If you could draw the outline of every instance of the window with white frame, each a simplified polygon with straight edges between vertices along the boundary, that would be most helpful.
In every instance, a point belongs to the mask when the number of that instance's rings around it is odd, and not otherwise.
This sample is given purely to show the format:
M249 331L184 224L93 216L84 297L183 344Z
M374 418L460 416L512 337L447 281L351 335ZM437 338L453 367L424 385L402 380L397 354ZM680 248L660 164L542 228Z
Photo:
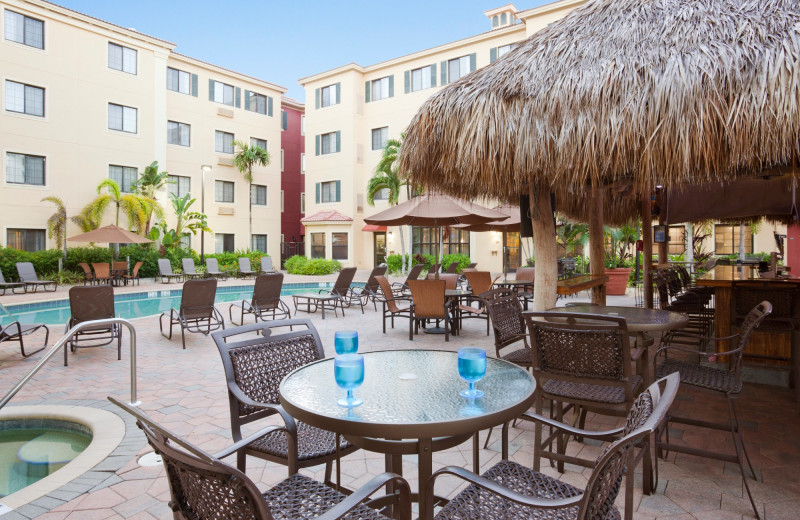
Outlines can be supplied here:
M374 101L391 97L390 96L390 81L389 77L386 77L371 81L371 100Z
M305 133L305 115L301 115L301 135L304 135Z
M311 254L311 258L325 258L325 233L311 233L311 246L310 250Z
M286 110L281 110L281 130L283 131L288 129L288 114Z
M285 150L281 149L280 158L280 166L281 172L283 172L285 167L284 157L285 157L284 151Z
M458 58L452 59L448 61L448 82L452 82L464 76L470 72L470 63L471 59L469 55Z
M513 45L511 44L506 44L508 45L501 46L497 48L497 57L498 59L503 56L509 52L513 49Z
M45 157L8 152L6 156L6 182L10 184L20 184L45 186Z
M252 184L250 188L251 196L251 203L254 205L267 206L267 186L261 185Z
M108 67L112 69L135 75L137 74L137 50L109 42L108 45Z
M230 106L234 106L234 86L217 81L212 80L213 82L213 101Z
M339 202L339 198L337 195L337 181L329 181L320 183L320 202L323 203L335 202Z
M305 155L303 152L301 155L301 173L304 173L305 171Z
M336 132L329 132L331 133L322 134L320 138L321 147L320 153L324 155L334 153L337 151L336 142Z
M336 260L346 260L348 257L348 233L344 232L335 232L331 234L332 242L332 258Z
M5 28L4 26L5 39L11 41L40 49L44 49L44 21L35 19L10 10L5 10L4 14L5 20Z
M383 127L377 128L371 130L372 146L372 150L382 150L386 145L389 139L388 134L388 127Z
M134 190L133 186L138 179L138 172L137 168L117 165L109 165L109 178L115 181L119 185L122 192L129 193L133 192Z
M190 146L190 125L184 123L172 121L168 121L168 143L183 146Z
M6 246L10 248L29 252L40 251L46 249L46 231L42 229L31 229L9 228L7 232Z
M183 233L180 239L180 247L183 249L191 249L191 233Z
M253 234L251 241L251 251L259 251L267 254L267 234Z
M331 85L321 88L320 95L320 103L321 107L326 107L337 104L337 96L338 84Z
M214 233L215 243L215 253L234 252L234 234L218 233Z
M191 94L191 74L187 72L169 67L167 69L167 88L169 90L185 94Z
M411 92L431 88L432 85L431 76L432 71L430 66L420 68L411 70Z
M215 202L232 203L234 202L234 182L228 181L221 181L217 180L215 183Z
M108 105L108 129L113 130L129 133L137 133L137 108L110 103Z
M167 184L168 192L180 198L190 193L191 183L191 178L187 176L169 175Z
M305 213L305 193L303 192L301 192L300 197L300 211L301 213Z
M249 92L248 98L246 101L245 106L246 110L266 115L267 111L267 96L253 92Z
M281 190L280 193L280 208L281 212L284 212L284 190Z
M9 80L5 80L5 108L7 111L42 117L45 115L45 91L43 88L16 82Z
M215 133L215 152L231 154L235 153L234 152L234 147L233 143L234 139L234 134L222 131L217 130Z
M257 147L261 148L265 151L268 151L268 144L267 140L258 138L251 137L250 142L251 149Z

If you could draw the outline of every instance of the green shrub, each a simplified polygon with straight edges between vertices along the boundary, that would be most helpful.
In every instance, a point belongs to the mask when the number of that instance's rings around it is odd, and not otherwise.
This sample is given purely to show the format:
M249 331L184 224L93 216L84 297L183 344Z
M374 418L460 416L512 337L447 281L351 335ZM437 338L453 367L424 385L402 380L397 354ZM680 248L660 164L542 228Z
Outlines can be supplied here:
M284 267L288 273L293 274L299 274L308 259L302 255L295 255L288 258L285 262Z
M386 261L388 269L389 274L398 274L401 272L402 262L402 258L400 254L394 254L386 257ZM411 258L412 262L412 266L420 263L419 259L413 255Z
M107 247L76 247L67 249L67 257L64 263L64 268L77 272L84 272L79 264L83 262L90 264L92 263L109 262L113 261L113 251Z
M459 273L471 263L471 260L469 256L461 254L445 254L442 263L443 269L447 269L452 262L458 262L458 266L456 272Z
M51 280L55 281L60 285L75 285L82 284L84 280L84 274L82 270L79 272L64 269L66 270L40 273L39 274L40 279Z
M284 266L287 272L291 274L310 275L322 275L334 273L342 269L341 263L335 260L319 259L320 258L310 259L300 255L296 255L287 259Z
M120 248L119 256L120 260L124 260L130 257L130 264L131 270L138 261L144 262L139 272L139 277L154 277L159 274L158 261L161 258L168 258L174 272L182 272L182 267L181 260L184 258L192 258L196 265L200 261L196 252L190 249L174 248L175 249L167 248L164 251L164 256L161 256L159 249L153 244L143 244L139 245L129 245Z
M234 252L226 252L214 254L209 254L205 255L205 258L217 258L220 271L238 271L239 267L238 260L241 257L245 257L249 258L253 269L260 269L260 261L261 257L270 256L260 251L243 250L239 250Z

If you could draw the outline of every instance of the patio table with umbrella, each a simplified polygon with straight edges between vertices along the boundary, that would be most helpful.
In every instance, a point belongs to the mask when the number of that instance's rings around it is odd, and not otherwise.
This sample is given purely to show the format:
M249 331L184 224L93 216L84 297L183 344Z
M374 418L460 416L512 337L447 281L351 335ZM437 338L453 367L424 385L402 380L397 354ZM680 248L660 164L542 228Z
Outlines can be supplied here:
M115 225L108 225L88 232L67 238L67 241L75 242L92 243L125 244L136 244L151 243L154 241L130 231L124 229Z

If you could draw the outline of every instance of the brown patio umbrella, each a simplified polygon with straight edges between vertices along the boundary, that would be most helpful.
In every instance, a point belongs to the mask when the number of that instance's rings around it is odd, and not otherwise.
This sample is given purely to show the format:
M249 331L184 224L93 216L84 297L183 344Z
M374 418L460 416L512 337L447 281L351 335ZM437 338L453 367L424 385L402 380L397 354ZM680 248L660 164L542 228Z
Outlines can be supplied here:
M507 218L480 224L466 224L453 226L453 227L475 232L493 231L506 232L520 231L521 219L520 208L515 206L505 205L494 207L493 209L507 216Z
M68 241L79 242L107 243L114 244L131 244L152 243L153 241L142 236L114 225L108 225L82 234L67 238Z

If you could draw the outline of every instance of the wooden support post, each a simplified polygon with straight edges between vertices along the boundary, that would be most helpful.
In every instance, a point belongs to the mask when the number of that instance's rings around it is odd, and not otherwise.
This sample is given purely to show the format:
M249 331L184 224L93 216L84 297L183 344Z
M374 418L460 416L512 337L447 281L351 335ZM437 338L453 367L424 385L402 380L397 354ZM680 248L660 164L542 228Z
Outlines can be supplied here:
M605 271L604 258L605 260L605 240L603 232L604 223L603 208L603 198L605 194L605 190L600 188L593 188L590 193L589 230L590 260L590 273L593 275L603 275ZM596 287L592 288L592 302L601 305L606 305L606 289L604 284Z
M642 257L643 300L645 308L653 308L653 293L652 268L653 239L652 232L652 220L650 195L646 193L642 198L641 208L642 236L643 246Z
M659 213L659 225L666 225L666 221L665 217L666 209L665 190L663 188L657 192L657 199L660 210ZM659 266L663 266L668 265L668 238L663 242L658 243L658 260ZM667 237L668 235L668 229L667 231Z
M557 263L557 243L549 188L546 184L530 182L529 187L529 193L531 209L536 277L536 282L534 286L534 297L533 310L540 311L546 310L555 306L557 293L558 270Z

